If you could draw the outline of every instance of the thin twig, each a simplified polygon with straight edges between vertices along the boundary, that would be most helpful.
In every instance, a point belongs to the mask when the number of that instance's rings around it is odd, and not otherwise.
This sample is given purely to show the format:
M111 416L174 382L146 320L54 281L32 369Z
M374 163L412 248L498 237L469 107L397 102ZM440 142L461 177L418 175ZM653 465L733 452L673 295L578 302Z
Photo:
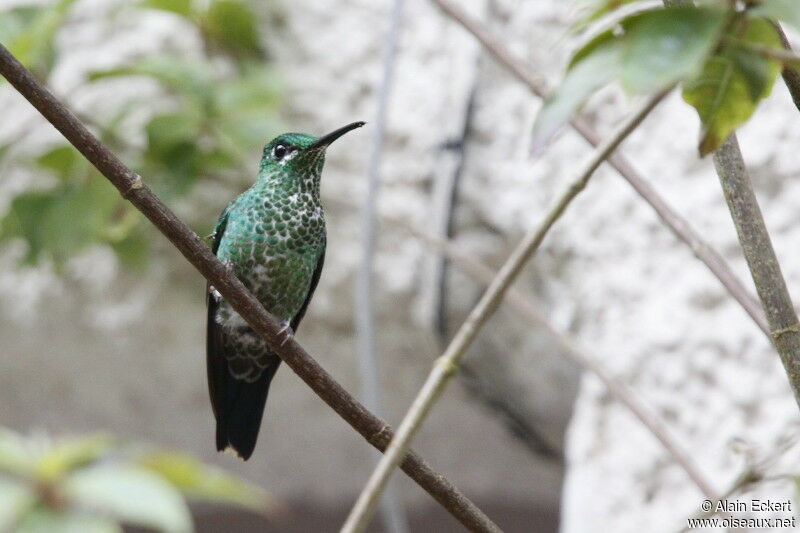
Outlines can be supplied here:
M506 290L515 280L527 262L536 251L553 224L559 219L573 199L583 190L594 172L602 163L628 136L669 92L671 88L650 97L640 109L618 126L614 133L595 150L588 162L557 200L534 230L529 233L512 253L459 330L442 356L438 358L431 372L400 425L395 436L352 509L342 529L345 533L360 533L366 529L378 498L394 470L402 460L411 441L429 412L442 393L447 382L455 371L460 359L474 340L481 328L498 307Z
M330 406L371 444L381 450L385 449L393 434L391 428L382 420L371 413L338 383L293 339L287 341L280 332L281 326L246 289L243 284L222 265L198 236L176 217L142 180L101 143L46 89L0 43L0 73L76 148L138 209L166 236L181 253L221 294L229 303L286 363L296 373ZM497 532L501 530L489 518L440 474L432 469L416 454L412 454L403 462L403 470L469 529Z
M800 406L800 325L776 256L735 135L733 133L714 154L714 163L747 263L767 317L774 345L783 364L796 400Z
M715 495L711 482L704 476L685 449L670 433L665 422L644 406L644 402L624 383L610 373L603 365L598 358L587 355L571 337L555 328L533 305L530 298L514 287L509 287L503 300L521 315L544 330L559 346L562 352L576 364L599 379L613 397L631 412L664 448L698 488L707 498L713 499ZM439 252L475 280L488 286L497 275L495 271L473 255L466 252L453 242L439 237L412 224L403 218L386 215L381 215L382 221L392 228L405 230ZM341 205L349 208L353 207L351 202L344 200L337 200Z
M794 103L797 108L800 109L800 72L793 66L785 65L782 71L782 75L784 82L788 89ZM787 36L780 25L774 21L774 25L778 33L784 48L789 51L793 50Z
M728 266L724 259L693 229L688 222L673 209L621 154L615 154L607 160L647 203L655 210L657 214L678 239L688 244L696 257L703 262L770 340L769 328L760 305ZM535 95L544 99L548 92L545 82L530 71L525 63L516 57L496 39L492 37L484 25L465 13L448 0L430 0L477 39L499 64L505 67ZM575 117L570 122L577 132L593 146L598 146L602 138L583 118Z
M380 372L375 350L375 316L373 290L373 272L374 268L376 211L380 186L380 173L388 112L392 89L404 0L394 0L384 51L382 76L380 84L369 164L367 194L361 211L361 257L356 280L356 295L354 309L363 397L366 406L379 416L383 416L383 397L380 385ZM394 486L389 486L382 502L384 522L391 533L405 533L409 529L403 506Z
M699 469L691 457L670 433L664 421L644 406L644 402L623 382L615 377L599 362L598 358L587 355L574 340L554 327L519 290L510 287L504 297L505 301L518 313L544 330L559 346L562 352L581 368L597 377L613 397L629 410L656 439L706 497L712 499L716 494L711 485ZM466 253L451 241L439 238L400 219L392 218L392 227L403 227L430 246L435 248L474 279L489 286L497 273L478 259Z
M752 43L739 40L730 40L736 45L751 51L767 59L778 61L788 67L797 67L800 63L800 56L788 49L782 48L777 48L757 43Z
M736 476L730 486L716 498L709 498L712 502L712 507L708 512L700 509L686 520L683 526L678 530L682 533L689 530L688 525L692 519L706 519L718 514L716 502L729 499L742 492L757 483L775 480L776 476L767 476L766 471L797 443L798 437L796 430L790 435L779 440L783 441L765 457L757 461L749 461L742 471Z

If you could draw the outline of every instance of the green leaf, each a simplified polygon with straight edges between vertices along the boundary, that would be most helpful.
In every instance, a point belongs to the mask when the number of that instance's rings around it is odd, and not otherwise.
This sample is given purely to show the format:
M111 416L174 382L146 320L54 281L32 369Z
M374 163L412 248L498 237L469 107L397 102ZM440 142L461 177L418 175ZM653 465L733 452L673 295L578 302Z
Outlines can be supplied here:
M243 482L221 471L204 465L193 458L183 454L162 452L155 452L144 455L140 460L141 464L159 475L189 497L197 498L216 502L233 504L247 508L257 512L267 513L279 507L274 499L262 489L250 484Z
M63 179L72 177L80 171L86 169L85 159L81 156L75 148L68 144L62 144L43 153L36 157L35 162L41 167L51 171Z
M177 113L168 113L153 117L147 124L145 128L148 140L148 150L159 157L167 158L176 147L187 143L192 144L196 143L199 136L200 123L198 119L192 115Z
M192 19L193 13L193 4L192 0L142 0L139 4L140 7L159 10L173 13L188 19Z
M199 149L200 123L195 117L185 114L171 113L153 117L146 126L148 141L146 156L149 162L158 168L167 170L171 179L163 184L166 188L160 188L161 184L157 184L157 192L168 194L185 193L198 178L200 173L200 153Z
M761 0L760 3L749 10L750 14L781 22L787 23L793 26L796 30L800 30L800 11L797 0Z
M280 100L282 88L275 73L268 69L257 67L250 67L241 77L219 86L216 95L221 115L225 116L229 113L266 115L276 110Z
M586 100L596 90L610 81L616 75L621 48L619 42L610 31L600 35L577 52L564 79L557 89L546 98L534 122L532 142L534 146L540 146L548 141L555 133Z
M77 471L67 478L62 485L64 495L88 509L109 515L123 522L156 529L166 532L182 533L191 531L192 525L189 511L179 493L165 481L149 471L116 465L102 465Z
M213 112L215 86L209 64L191 62L174 56L165 55L138 60L129 65L113 69L94 71L88 74L88 80L95 81L110 78L129 76L142 76L154 79L172 91L190 98L200 111Z
M36 263L44 247L45 231L39 223L41 216L49 211L56 202L54 195L50 192L43 192L35 191L21 194L14 198L6 215L0 225L0 240L6 240L19 237L24 239L28 246L28 251L24 260L27 264Z
M644 0L583 0L576 3L579 16L577 21L572 28L573 31L582 31L587 25L616 10L626 5L637 2L641 2Z
M732 47L725 52L737 69L741 72L743 79L747 86L751 98L756 101L767 90L770 79L770 62L764 60L762 56L752 52L752 51L735 47Z
M30 17L30 11L25 13L24 17L28 19L26 24L17 27L16 35L12 38L3 41L15 57L41 77L45 76L54 65L56 52L52 44L56 33L63 23L71 7L75 0L60 0L53 4L36 10L34 15Z
M720 53L709 59L698 76L684 82L683 99L695 108L702 123L701 138L699 148L701 157L717 149L733 131L751 117L760 101L768 96L781 69L779 62L763 58L743 48L729 46ZM780 38L771 23L762 19L743 21L748 25L740 37L742 42L770 46L780 46Z
M51 257L57 266L62 265L68 258L90 245L105 242L105 232L122 200L114 188L94 173L90 178L81 183L67 183L46 191L33 191L21 194L12 200L9 212L0 223L0 241L21 236L28 245L28 253L23 260L30 264L37 262L42 254Z
M148 264L149 252L150 248L147 236L142 230L137 231L132 231L122 239L116 240L112 240L110 244L118 259L123 266L132 270L139 271L143 270Z
M53 482L67 472L83 466L96 460L109 449L113 441L108 435L100 434L86 437L62 439L49 449L45 451L39 459L37 466L37 478L44 482Z
M620 82L627 91L634 93L647 93L661 89L699 71L717 43L726 18L726 12L716 9L673 8L669 9L655 9L634 15L624 21L625 34L621 62Z
M9 479L0 476L0 531L14 531L16 525L27 511L35 504L37 497L33 487L20 482L13 481Z
M27 514L16 530L17 533L122 533L122 528L114 521L106 517L77 513L72 513L68 511L57 512L41 507Z
M257 18L246 3L236 0L214 0L204 18L203 25L208 36L214 41L223 47L240 56L258 56L262 54Z

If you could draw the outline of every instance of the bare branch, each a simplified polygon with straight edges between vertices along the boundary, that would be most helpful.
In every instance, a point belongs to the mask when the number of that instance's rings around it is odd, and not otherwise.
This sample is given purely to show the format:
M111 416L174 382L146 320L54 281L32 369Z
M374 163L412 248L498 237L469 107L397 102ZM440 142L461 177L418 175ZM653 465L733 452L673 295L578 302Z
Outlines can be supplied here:
M715 493L710 482L706 479L688 453L671 435L666 425L657 415L646 408L644 402L623 382L615 377L599 362L599 358L587 355L572 338L556 329L519 290L510 286L503 300L522 316L543 329L557 342L563 353L579 366L597 377L604 385L612 396L630 411L657 440L707 498L714 499ZM462 250L451 241L441 239L409 224L404 220L392 219L393 227L403 227L423 241L446 256L470 276L488 286L497 275L493 270L478 259Z
M163 233L184 256L222 295L230 304L304 382L372 445L383 451L393 436L391 428L382 420L371 413L353 397L337 382L293 339L282 344L284 337L280 335L280 325L247 290L242 283L221 264L199 237L177 218L174 214L151 190L140 177L129 169L94 136L0 44L0 73L76 148L138 209ZM403 470L470 530L493 532L501 531L489 518L440 474L432 469L417 454L411 453L402 464Z
M714 154L714 162L743 251L768 320L773 341L783 364L796 400L800 405L800 325L787 288L743 160L736 136L732 134Z
M793 66L785 65L782 74L783 79L789 91L795 106L800 110L800 72ZM785 33L779 24L774 23L780 37L783 47L788 51L792 51L790 43Z
M414 436L456 369L460 359L474 340L481 328L498 307L506 291L515 280L527 262L535 253L553 224L559 219L573 199L583 190L594 172L602 163L628 136L669 92L671 88L650 97L639 110L617 127L613 134L597 148L585 166L547 212L537 227L525 236L522 241L512 253L459 330L443 354L437 359L431 372L400 425L398 431L356 502L342 529L345 533L360 533L366 529L378 499L395 468L400 464Z
M691 227L689 223L674 210L632 166L621 154L615 154L607 160L652 208L677 238L688 244L695 256L705 264L714 275L743 308L767 337L771 339L768 325L758 301L754 298L728 266L723 258ZM526 64L511 54L500 42L493 38L481 23L463 12L448 0L431 0L446 14L461 25L476 38L495 59L519 80L526 85L533 94L541 98L547 97L547 88L545 82L529 70ZM598 146L601 141L600 135L583 119L576 117L571 120L572 127L593 146Z
M773 464L778 462L791 448L797 444L798 434L794 429L779 440L778 444L769 454L757 461L749 460L746 466L734 479L728 488L721 494L715 498L708 498L714 501L727 500L748 489L754 484L786 478L786 475L770 476L765 474ZM709 511L698 510L690 519L702 519L709 518L719 513L715 504ZM689 520L686 520L685 525L680 528L680 532L688 531ZM791 476L790 479L797 479L797 476Z
M781 48L776 48L769 46L756 43L752 43L736 40L731 40L736 44L753 52L767 59L771 59L782 63L787 67L800 65L800 56L794 53L791 49Z

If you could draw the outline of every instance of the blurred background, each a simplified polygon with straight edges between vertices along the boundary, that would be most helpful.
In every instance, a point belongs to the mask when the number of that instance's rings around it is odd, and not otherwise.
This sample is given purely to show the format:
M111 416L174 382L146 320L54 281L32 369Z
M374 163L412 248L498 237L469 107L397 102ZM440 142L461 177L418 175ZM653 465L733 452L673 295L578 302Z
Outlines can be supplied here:
M531 154L529 135L540 101L489 57L470 35L427 0L407 0L399 13L389 1L110 0L0 1L0 39L200 235L207 235L225 205L254 181L262 145L283 130L321 134L358 119L369 124L335 144L329 152L321 186L329 233L326 269L297 339L356 397L370 396L359 359L356 313L367 305L355 293L364 246L368 175L382 121L376 119L382 93L387 111L379 171L372 284L378 386L386 419L397 425L442 348L480 295L482 287L418 235L419 230L453 240L460 248L496 269L590 152L585 142L566 128L543 153ZM186 452L262 487L286 505L291 520L278 522L217 506L194 507L197 530L336 531L375 464L372 449L285 367L274 378L256 453L247 464L215 452L205 373L205 282L176 251L5 82L0 83L0 425L22 433L81 434L97 430ZM572 335L587 354L627 381L664 421L721 492L753 457L796 435L798 414L779 362L765 337L704 267L618 175L604 167L552 232L516 286L557 329ZM675 530L703 498L656 441L595 380L576 369L548 333L503 306L484 330L413 446L508 531L602 531ZM678 95L672 95L624 145L623 151L664 197L720 252L750 289L751 283L710 161L696 156L697 120ZM797 215L800 205L797 112L781 83L739 135L790 290L800 286ZM574 44L567 31L574 18L574 5L560 1L478 0L459 3L542 78L555 83ZM394 527L376 518L372 530L458 531L461 527L403 474L396 476ZM603 134L636 105L613 86L593 98L583 114ZM792 498L792 482L756 486L758 497ZM399 26L393 78L387 87L385 75L392 24ZM786 465L798 457L787 445Z

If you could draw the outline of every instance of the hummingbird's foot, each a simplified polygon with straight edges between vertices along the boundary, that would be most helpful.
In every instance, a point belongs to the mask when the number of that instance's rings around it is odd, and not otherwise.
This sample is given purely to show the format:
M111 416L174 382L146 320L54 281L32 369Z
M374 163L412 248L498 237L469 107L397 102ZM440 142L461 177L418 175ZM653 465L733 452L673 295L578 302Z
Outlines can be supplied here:
M234 273L234 265L232 261L231 260L227 260L222 263L225 267L226 271L229 275Z
M281 347L285 345L287 342L293 338L294 334L289 321L281 322L282 326L281 330L279 330L278 334L283 337L283 338L280 344Z

